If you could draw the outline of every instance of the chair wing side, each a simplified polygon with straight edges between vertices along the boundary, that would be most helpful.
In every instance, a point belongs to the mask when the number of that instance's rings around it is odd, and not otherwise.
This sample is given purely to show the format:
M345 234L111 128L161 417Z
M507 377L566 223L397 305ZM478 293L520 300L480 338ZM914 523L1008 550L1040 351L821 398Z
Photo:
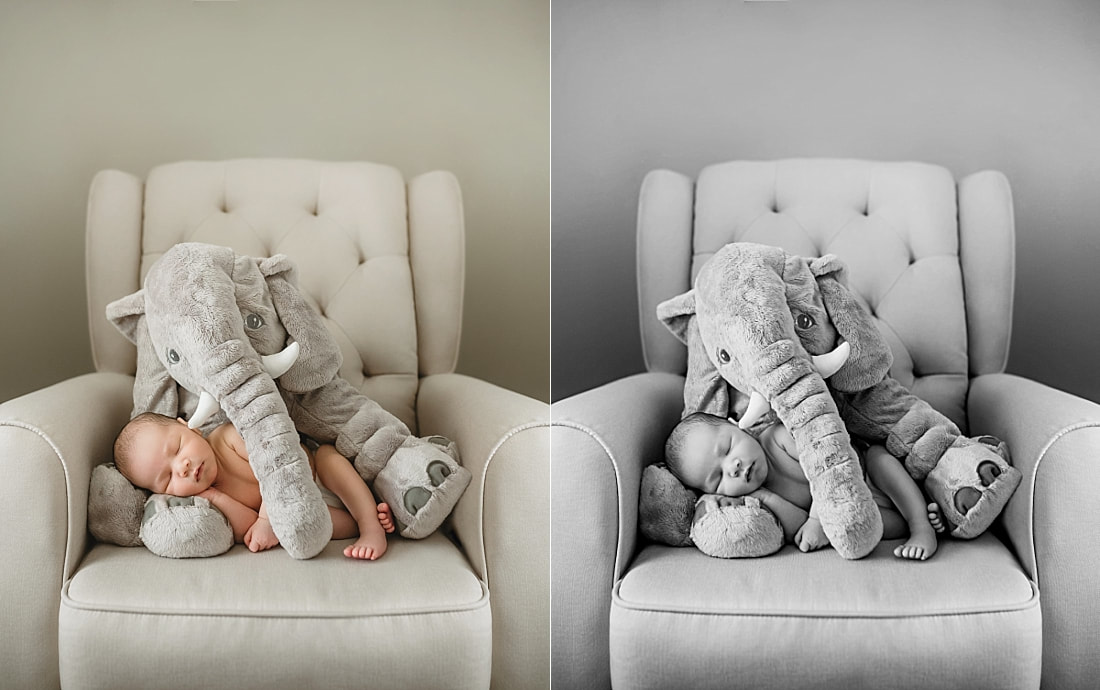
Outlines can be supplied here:
M89 324L93 357L97 370L133 374L136 369L136 349L105 318L105 307L110 302L140 289L141 241L143 217L144 182L136 176L116 170L105 170L96 174L90 188L86 217L86 280Z
M89 481L94 465L110 460L115 435L127 421L132 404L133 377L115 373L96 373L74 378L0 404L0 471L6 479L0 483L0 519L5 528L0 532L0 598L5 602L5 613L0 618L0 668L4 669L3 683L18 687L59 686L57 637L60 596L63 583L73 573L87 545L86 517Z
M625 378L555 403L552 407L552 444L553 464L552 569L553 653L553 688L610 688L609 649L609 621L612 587L627 569L637 547L637 514L641 475L645 466L663 458L664 442L683 409L683 376L665 373L646 373Z
M964 177L958 184L958 206L960 241L959 249L963 276L968 338L970 376L1003 372L1006 366L1011 332L1014 292L1015 236L1012 195L1008 180L1001 172L984 171Z
M1038 585L1042 602L1043 644L1042 687L1061 688L1093 687L1100 674L1100 657L1094 653L1100 637L1100 600L1096 595L1096 575L1100 554L1095 535L1100 534L1100 517L1095 508L1100 489L1100 405L1030 380L1006 374L994 374L975 378L970 389L969 410L973 434L994 434L1008 443L1014 464L1023 474L1022 482L1001 516L1009 538L1028 574Z

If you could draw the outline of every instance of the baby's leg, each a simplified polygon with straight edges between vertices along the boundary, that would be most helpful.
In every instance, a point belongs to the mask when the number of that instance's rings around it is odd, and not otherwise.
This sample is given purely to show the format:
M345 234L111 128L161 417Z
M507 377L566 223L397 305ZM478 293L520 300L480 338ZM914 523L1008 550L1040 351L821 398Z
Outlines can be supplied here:
M374 498L366 484L348 460L331 445L321 445L315 453L317 473L321 482L341 499L356 524L359 538L343 552L346 557L376 561L387 549L386 532L393 530L392 519L388 517L388 507L384 512L381 506L376 505ZM388 531L379 517L387 513L386 521L391 525ZM334 537L336 525L334 521Z
M891 455L881 446L870 446L866 454L866 468L871 481L889 497L907 523L909 532L909 538L906 543L896 548L894 552L895 557L917 560L925 560L931 557L937 549L937 541L936 534L929 520L928 503L920 489L899 460Z

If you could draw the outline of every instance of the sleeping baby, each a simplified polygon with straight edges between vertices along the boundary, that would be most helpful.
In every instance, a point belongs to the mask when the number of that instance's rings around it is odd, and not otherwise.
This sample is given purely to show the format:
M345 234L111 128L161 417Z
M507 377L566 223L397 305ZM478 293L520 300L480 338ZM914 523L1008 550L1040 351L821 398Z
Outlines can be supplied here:
M754 496L778 518L786 540L805 552L828 546L829 542L816 516L807 480L798 461L798 451L792 435L782 424L776 423L764 429L757 440L730 420L700 412L685 417L673 430L666 443L666 461L670 470L683 484L704 494L697 504L697 519L704 512L730 503L729 497ZM945 531L946 523L937 504L927 502L920 489L898 460L882 446L870 445L862 455L869 487L882 515L884 539L908 537L907 541L893 550L896 558L927 560L937 549L937 534Z

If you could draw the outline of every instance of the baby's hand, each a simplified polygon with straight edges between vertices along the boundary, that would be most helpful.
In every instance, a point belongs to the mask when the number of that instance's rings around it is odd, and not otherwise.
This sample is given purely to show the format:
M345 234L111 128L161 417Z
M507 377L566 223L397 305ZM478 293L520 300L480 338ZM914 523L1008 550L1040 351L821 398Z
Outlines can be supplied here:
M807 552L819 549L830 544L828 537L825 534L818 519L813 517L809 517L795 535L794 542L802 552Z
M244 544L253 552L269 549L279 544L279 540L274 533L268 520L259 516L244 536Z

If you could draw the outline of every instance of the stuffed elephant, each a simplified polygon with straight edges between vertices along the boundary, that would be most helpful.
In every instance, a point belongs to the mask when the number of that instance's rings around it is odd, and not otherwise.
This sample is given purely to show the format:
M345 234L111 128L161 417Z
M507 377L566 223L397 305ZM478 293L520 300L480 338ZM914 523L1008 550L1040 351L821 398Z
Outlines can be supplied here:
M700 410L720 415L739 414L739 427L749 428L773 412L792 432L825 535L841 556L852 559L867 556L882 536L881 518L866 483L848 433L885 446L943 509L955 536L970 538L984 531L1001 510L1020 481L1020 473L989 445L962 438L956 425L888 376L893 355L870 316L846 287L845 266L833 255L812 259L790 255L777 247L737 242L723 247L702 267L693 289L658 305L658 318L689 347L684 415Z
M299 433L336 447L391 508L401 535L420 539L438 528L470 481L470 473L456 462L443 444L411 436L408 427L337 375L342 357L327 328L296 287L294 266L283 254L264 259L237 255L227 247L185 242L172 247L151 268L140 291L107 305L107 317L139 349L133 415L149 410L172 416L190 412L188 426L207 429L227 418L242 433L275 535L293 558L309 558L319 553L331 537L331 520L300 443Z

